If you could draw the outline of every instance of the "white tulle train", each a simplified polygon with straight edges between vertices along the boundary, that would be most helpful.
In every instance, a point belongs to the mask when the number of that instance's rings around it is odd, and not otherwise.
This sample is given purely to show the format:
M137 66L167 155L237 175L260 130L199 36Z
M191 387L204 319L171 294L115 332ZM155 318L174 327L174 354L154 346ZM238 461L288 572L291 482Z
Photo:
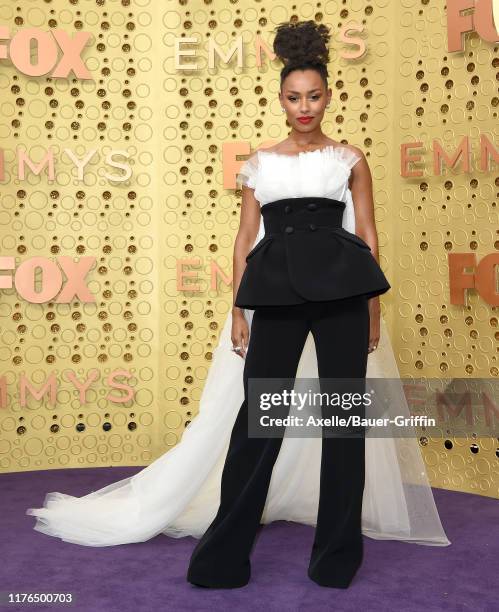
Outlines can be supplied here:
M179 443L138 473L79 498L56 492L47 493L43 508L29 508L25 513L36 517L35 530L75 544L101 547L145 541L161 533L176 538L191 535L199 539L213 519L219 506L221 476L232 428L244 397L243 382L244 360L231 350L231 313L225 321L201 397L198 414L186 428ZM366 479L363 499L362 530L364 535L377 539L391 539L427 545L449 545L436 508L417 440L413 438L375 438L366 436ZM320 466L322 438L293 438L285 436L273 472L261 522L267 524L277 520L291 521L315 526L319 500ZM368 356L367 378L400 378L386 326L382 317L380 341L377 349ZM295 388L300 391L300 379L318 377L317 361L313 336L309 333L299 363ZM409 416L409 410L401 383L393 402L392 413ZM353 202L349 191L343 223L344 228L354 232ZM254 311L246 310L245 315L250 325ZM264 235L262 222L255 244Z

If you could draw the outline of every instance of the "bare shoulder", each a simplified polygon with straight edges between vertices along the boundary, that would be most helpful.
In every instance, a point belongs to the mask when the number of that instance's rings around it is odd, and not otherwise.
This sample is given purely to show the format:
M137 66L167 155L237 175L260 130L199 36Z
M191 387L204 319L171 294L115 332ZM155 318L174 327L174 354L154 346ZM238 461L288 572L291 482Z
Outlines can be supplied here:
M362 150L358 147L354 145L348 144L344 144L340 145L347 149L361 158L365 158L365 156Z

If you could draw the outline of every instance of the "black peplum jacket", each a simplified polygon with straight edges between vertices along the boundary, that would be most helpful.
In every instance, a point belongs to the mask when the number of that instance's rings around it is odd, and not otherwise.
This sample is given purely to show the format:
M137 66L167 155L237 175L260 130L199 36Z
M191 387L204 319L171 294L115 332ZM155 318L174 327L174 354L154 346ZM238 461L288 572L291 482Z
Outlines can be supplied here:
M235 305L242 308L253 309L261 306L298 304L313 301L333 300L362 295L370 298L387 292L391 287L367 243L342 227L343 212L346 205L343 201L322 197L296 197L269 202L261 207L265 231L265 235L246 256L246 264L236 296Z

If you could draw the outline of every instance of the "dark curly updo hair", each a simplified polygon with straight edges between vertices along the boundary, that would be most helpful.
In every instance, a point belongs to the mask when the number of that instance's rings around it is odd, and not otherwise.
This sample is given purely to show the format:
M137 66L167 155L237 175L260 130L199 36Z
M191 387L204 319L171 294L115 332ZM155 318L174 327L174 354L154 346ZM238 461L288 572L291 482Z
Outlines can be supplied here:
M329 60L329 54L328 45L330 37L329 28L323 24L318 24L312 20L297 22L290 21L279 24L275 29L276 34L273 44L273 51L285 65L281 72L280 80L281 90L283 82L290 72L297 69L303 70L312 69L318 71L325 84L326 90L328 86L328 77L327 64Z

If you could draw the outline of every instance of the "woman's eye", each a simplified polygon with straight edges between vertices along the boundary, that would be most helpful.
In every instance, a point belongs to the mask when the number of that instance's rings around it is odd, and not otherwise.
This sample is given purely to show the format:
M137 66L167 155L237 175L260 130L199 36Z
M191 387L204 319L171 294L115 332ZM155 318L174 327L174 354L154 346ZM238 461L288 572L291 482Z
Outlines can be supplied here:
M296 101L296 98L295 97L291 97L287 99L292 102ZM313 98L311 99L316 100L320 98L321 97L317 95L311 97Z

